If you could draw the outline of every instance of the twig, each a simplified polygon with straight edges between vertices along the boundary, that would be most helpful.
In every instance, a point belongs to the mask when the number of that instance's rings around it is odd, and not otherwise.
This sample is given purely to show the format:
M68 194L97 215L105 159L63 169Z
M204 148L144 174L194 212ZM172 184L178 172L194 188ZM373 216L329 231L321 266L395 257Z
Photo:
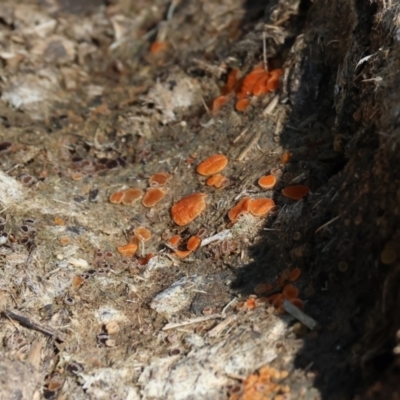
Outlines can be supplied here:
M316 229L315 234L316 234L321 230L332 223L338 219L343 215L341 214L339 214L339 215L335 217L329 221L318 228Z
M259 130L254 136L247 146L245 147L239 155L237 159L239 161L243 161L243 160L247 154L256 143L257 143L261 136L261 130Z
M311 330L313 330L317 325L317 321L316 321L298 308L289 301L285 299L283 303L285 311L287 312L306 326Z
M268 70L267 57L266 40L266 33L264 30L263 35L263 56L264 68L267 72Z
M229 325L237 319L236 315L231 314L209 331L207 334L209 337L214 338L220 335L221 332Z
M224 240L228 239L232 237L232 231L227 229L207 238L203 239L201 243L201 247L205 246L213 242L218 241Z
M5 310L3 313L5 316L13 320L18 321L22 325L29 329L31 329L60 340L65 342L66 335L56 331L52 328L41 325L33 321L26 317L17 314L9 310Z
M233 141L234 144L238 142L239 140L243 138L243 136L247 133L248 129L249 128L244 128L241 132Z
M163 331L172 329L197 323L203 322L214 319L222 318L222 314L214 314L212 315L200 317L195 318L180 322L174 323L170 323L166 325L162 328Z
M278 103L279 99L279 95L277 93L271 100L267 106L264 110L263 112L263 116L265 116L271 114L276 107Z

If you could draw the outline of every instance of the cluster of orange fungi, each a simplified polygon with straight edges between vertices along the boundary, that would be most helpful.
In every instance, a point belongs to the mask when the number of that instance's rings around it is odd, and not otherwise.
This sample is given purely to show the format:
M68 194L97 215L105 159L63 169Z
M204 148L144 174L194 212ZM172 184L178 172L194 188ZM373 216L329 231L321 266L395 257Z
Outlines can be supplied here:
M201 238L198 236L191 236L188 240L186 244L186 250L177 249L182 239L179 235L173 235L168 241L169 246L175 249L173 254L179 258L185 258L195 251L200 247L201 243Z
M266 216L275 205L274 201L269 198L260 198L252 199L249 197L245 197L236 204L228 213L228 217L231 222L236 222L240 216L247 213L251 213L252 215L260 217L261 216Z
M142 205L146 207L153 207L164 198L167 192L164 187L171 180L171 175L165 172L159 172L149 177L149 187L145 193L140 189L132 188L112 193L109 199L111 203L128 205L142 198ZM206 208L206 193L196 192L184 197L171 207L171 217L178 226L186 226L201 214ZM220 173L228 164L228 158L222 154L214 154L203 161L195 168L198 174L207 178L206 185L218 188L225 186L229 180ZM258 217L266 216L276 204L271 198L263 197L255 198L245 197L229 210L228 215L231 224L236 222L241 215L248 213ZM261 93L260 82L269 82L266 77L274 76L273 71L267 75L261 68L256 68L241 82L238 97L254 93ZM118 247L118 251L122 256L131 257L136 254L140 242L144 243L152 237L150 233L146 228L140 227L134 230L134 237L128 244ZM179 235L174 235L168 242L170 247L175 250L173 254L180 258L186 258L200 246L202 240L197 236L191 236L186 245L186 249L178 249L181 239ZM283 299L288 299L294 304L301 308L303 304L297 297L296 289L290 285L283 286L278 283L279 287L283 288L282 293L276 293L273 298L273 304L278 308L282 307ZM303 185L293 185L283 189L282 194L290 199L299 200L308 194L309 188ZM276 176L271 174L259 178L258 184L261 188L266 190L274 188L277 182ZM255 299L249 299L246 305L247 309L251 309L255 304ZM227 85L232 85L236 78L236 73L229 76ZM258 285L256 293L260 294L261 287L268 287L264 292L269 292L268 285ZM150 254L140 260L145 263L154 255ZM295 281L292 276L288 281ZM257 75L260 81L255 78Z
M151 208L153 207L164 198L168 191L162 187L167 184L171 177L171 175L165 172L160 172L153 175L149 178L149 187L144 194L142 189L136 188L130 188L125 190L117 191L111 194L109 198L109 201L114 204L119 204L130 205L142 198L142 204L144 207Z
M292 284L300 278L301 272L300 268L294 268L292 271L285 270L279 277L275 285L268 283L264 283L257 285L254 289L255 294L259 296L263 295L268 297L262 297L258 298L259 302L273 305L277 309L278 313L284 313L283 303L285 299L289 301L294 305L300 309L304 308L304 302L298 298L299 292L297 288Z
M151 233L147 228L143 227L138 227L134 229L134 236L127 245L117 247L117 250L122 256L127 257L131 257L135 255L138 249L140 243L144 243L149 241L152 237ZM152 256L146 255L147 262Z
M242 381L240 385L233 386L229 393L229 400L264 400L268 399L283 400L287 398L291 388L287 385L282 385L281 381L288 377L289 373L286 371L279 371L274 368L267 366L265 366L260 368L259 372L248 376Z
M257 65L251 72L241 79L238 78L239 72L236 68L229 73L226 85L221 90L221 95L214 100L212 106L212 112L217 113L228 101L231 95L235 94L237 98L236 106L235 107L237 111L244 111L250 103L251 96L260 96L275 91L279 88L279 80L283 73L282 69L277 69L270 71L266 70L262 65Z

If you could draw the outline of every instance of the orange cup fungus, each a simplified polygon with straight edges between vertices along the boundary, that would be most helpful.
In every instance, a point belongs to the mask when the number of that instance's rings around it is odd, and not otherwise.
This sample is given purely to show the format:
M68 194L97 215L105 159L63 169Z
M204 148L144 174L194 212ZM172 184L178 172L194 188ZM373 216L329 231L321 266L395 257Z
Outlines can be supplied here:
M249 212L251 199L249 197L245 197L236 205L230 210L228 214L228 218L233 222L237 221L240 215L244 214Z
M227 165L228 164L228 160L226 156L222 154L217 154L208 158L199 164L197 168L197 172L201 175L206 176L215 174L219 172L224 169Z
M301 272L300 268L295 268L290 272L289 279L292 283L293 282L297 281L299 278L301 274Z
M162 52L166 51L168 47L167 42L163 41L156 41L154 42L153 42L150 48L150 52L153 54L161 53Z
M180 235L175 235L173 236L169 239L168 240L169 245L172 247L177 248L181 240L181 239Z
M237 111L245 111L249 105L250 104L250 100L246 98L242 98L237 101L235 107Z
M175 250L173 254L177 256L179 258L183 258L181 259L185 258L191 254L193 252L190 250Z
M250 102L249 97L253 95L255 96L259 96L278 89L280 76L284 73L281 69L277 69L270 71L265 70L262 65L258 65L248 74L244 78L239 80L237 76L239 71L235 69L229 73L226 85L221 90L221 95L214 100L212 107L212 112L217 113L228 100L231 93L235 91L237 96L236 111L244 111L248 106Z
M297 297L299 293L298 289L291 284L287 284L283 289L283 294L286 299L292 299L297 298Z
M147 228L143 227L139 227L134 229L134 235L139 239L144 242L146 242L150 240L152 236L150 231Z
M152 187L163 186L168 182L171 177L171 175L165 172L160 172L153 175L149 178L149 185Z
M124 192L122 191L118 191L113 193L112 193L109 198L109 201L114 204L120 204L124 196Z
M277 181L276 177L273 175L265 175L267 176L263 176L258 180L258 184L261 188L266 190L271 189L274 187Z
M121 200L122 204L127 205L131 204L142 197L143 195L143 191L140 189L136 188L132 188L124 191L123 196Z
M215 174L208 178L206 182L207 186L213 186L217 188L220 188L227 184L229 180L224 176L220 174Z
M212 105L211 108L212 113L214 114L218 113L223 106L227 103L229 99L228 96L223 95L221 96L220 96L215 99L214 100Z
M180 226L184 226L190 223L204 211L206 207L206 201L205 203L206 194L202 193L194 193L183 198L174 205L171 209L171 215L175 223Z
M201 244L201 239L197 236L194 236L190 237L187 243L187 249L191 251L194 251L198 249Z
M234 69L228 74L227 82L225 86L221 89L221 95L227 95L234 91L236 87L238 84L238 80L237 76L240 70Z
M273 289L273 287L272 285L268 283L263 283L265 284L258 284L254 289L254 293L258 295L263 294L269 292Z
M252 199L249 204L249 210L252 215L257 216L263 216L267 215L271 208L275 206L275 204L273 200L268 198L258 198L256 199Z
M288 299L292 304L301 310L305 309L304 308L304 303L301 299L297 298L292 298L294 299Z
M158 188L148 188L142 200L142 202L143 206L149 208L153 207L166 196L166 191L162 189Z
M85 281L81 276L77 275L73 277L71 284L71 286L75 289L81 286Z
M129 243L129 244L122 246L118 247L117 249L120 254L126 257L129 257L134 256L138 248L137 244L133 243Z
M294 186L289 186L283 189L282 190L282 194L286 197L293 200L299 200L306 196L308 194L309 190L308 186L302 185L292 185Z

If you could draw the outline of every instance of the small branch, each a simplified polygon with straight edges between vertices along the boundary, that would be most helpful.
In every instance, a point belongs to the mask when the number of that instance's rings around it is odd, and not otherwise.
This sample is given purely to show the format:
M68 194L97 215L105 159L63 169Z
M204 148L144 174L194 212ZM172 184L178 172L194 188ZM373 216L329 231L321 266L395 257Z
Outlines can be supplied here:
M163 331L172 329L197 323L199 323L214 319L222 318L222 314L214 314L212 315L195 318L180 322L174 323L170 323L166 325L162 328Z
M285 311L287 312L302 323L302 324L306 326L311 330L313 330L317 325L317 321L316 321L311 317L306 314L298 308L295 306L289 301L285 299L283 303Z
M26 317L17 314L9 310L5 310L2 314L9 318L18 322L22 325L29 329L31 329L60 340L65 342L66 335L56 331L52 328L41 325L33 321Z

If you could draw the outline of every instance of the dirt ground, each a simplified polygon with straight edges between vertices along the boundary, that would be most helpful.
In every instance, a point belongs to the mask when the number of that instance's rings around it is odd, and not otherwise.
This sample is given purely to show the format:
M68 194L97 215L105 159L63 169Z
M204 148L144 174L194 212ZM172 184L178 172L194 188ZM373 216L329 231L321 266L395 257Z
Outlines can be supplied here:
M217 0L89 0L42 0L17 2L4 0L0 4L0 332L0 399L232 399L383 400L400 398L400 252L400 168L398 163L400 107L400 5L395 0ZM230 92L227 103L217 112L212 105L235 69L242 78L257 66L283 70L278 90L253 98L244 112L236 109L236 94ZM141 199L128 204L115 204L111 195L134 187L148 193L154 173L166 172L170 178L162 188L165 197L152 207L144 207ZM171 217L171 206L191 193L204 193L205 210L190 223L180 226ZM213 154L223 154L230 160L222 173L229 179L222 188L209 187L196 166ZM276 206L265 217L244 213L233 223L228 217L229 210L245 197L273 199ZM294 269L302 273L293 283L304 306L303 314L274 302ZM288 199L281 190L293 184L305 185L310 192L299 200ZM192 235L202 238L201 246L186 257L180 257ZM262 190L257 179L271 173L278 179L273 189ZM135 239L140 226L152 232L149 241ZM137 244L136 254L123 257L121 246ZM178 252L168 240L175 235L182 236Z

